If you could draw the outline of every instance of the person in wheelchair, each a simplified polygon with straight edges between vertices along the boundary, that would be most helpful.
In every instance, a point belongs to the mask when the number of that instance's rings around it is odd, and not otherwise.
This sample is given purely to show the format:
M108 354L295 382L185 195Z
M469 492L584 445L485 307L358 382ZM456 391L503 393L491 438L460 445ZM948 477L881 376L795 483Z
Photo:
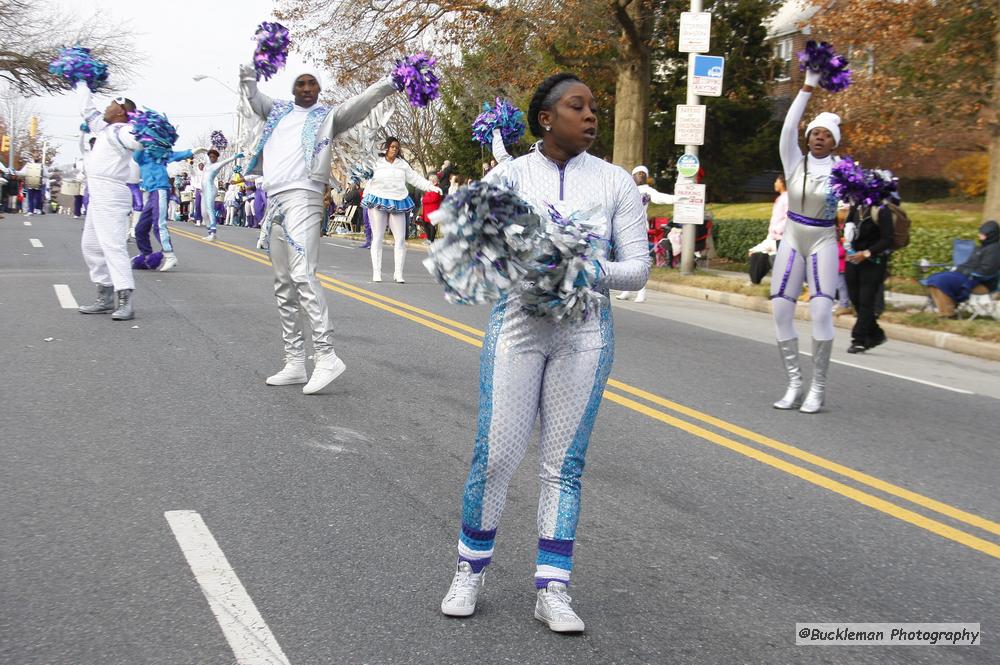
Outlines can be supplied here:
M948 271L934 274L927 278L926 284L941 317L957 319L956 306L969 298L972 293L988 293L996 291L1000 278L1000 226L994 219L984 223L979 230L980 245L966 262Z

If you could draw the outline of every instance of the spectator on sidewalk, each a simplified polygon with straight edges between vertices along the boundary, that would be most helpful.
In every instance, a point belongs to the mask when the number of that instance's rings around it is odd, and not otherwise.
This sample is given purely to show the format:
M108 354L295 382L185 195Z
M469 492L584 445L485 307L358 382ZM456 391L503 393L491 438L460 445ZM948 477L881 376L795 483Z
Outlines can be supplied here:
M967 261L949 271L931 275L926 281L940 316L944 318L957 318L956 305L967 300L973 292L987 293L997 289L1000 270L1000 226L994 219L984 223L979 230L980 247L976 249Z
M444 196L438 192L428 191L423 194L420 218L420 224L424 231L427 237L424 244L430 244L434 242L436 235L436 228L429 218L430 214L439 209ZM431 174L429 177L430 182L436 186L439 182L436 174Z
M760 284L771 268L784 231L788 207L788 196L784 175L778 175L774 183L774 190L778 195L773 204L771 217L766 238L756 245L748 250L750 279L753 284Z

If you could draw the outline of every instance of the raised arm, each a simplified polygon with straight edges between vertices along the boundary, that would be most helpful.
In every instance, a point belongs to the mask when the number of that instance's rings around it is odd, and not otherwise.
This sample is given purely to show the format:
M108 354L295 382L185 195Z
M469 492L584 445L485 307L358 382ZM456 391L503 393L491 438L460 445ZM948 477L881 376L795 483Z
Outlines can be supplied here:
M673 205L675 201L674 195L661 192L649 185L644 184L638 187L641 194L649 195L651 204Z
M248 65L242 65L240 68L240 84L241 90L246 97L252 111L260 118L265 119L269 116L273 107L274 103L273 99L259 91L256 76L256 71L252 64Z
M97 109L93 99L93 95L86 83L82 81L76 83L75 88L79 101L81 109L81 114L92 133L96 133L105 128L107 124L103 119L102 113Z
M641 289L646 283L650 269L650 261L646 231L647 225L640 193L626 173L622 173L617 187L616 205L611 225L611 237L614 260L601 261L605 276L600 283L610 289L631 291Z
M416 172L408 163L404 162L405 167L406 181L421 191L432 191L440 194L441 190L428 180Z
M798 141L798 128L807 105L813 91L818 84L820 77L818 73L808 70L805 73L805 82L802 88L793 101L788 110L781 132L779 140L779 150L786 178L790 178L792 172L803 157Z
M390 78L387 77L370 86L363 92L349 99L332 110L330 114L330 130L329 137L332 138L354 126L366 118L375 107L390 95L397 91Z
M492 134L492 151L494 158L497 162L499 164L511 159L510 155L506 150L502 137L501 130L498 128L494 128Z

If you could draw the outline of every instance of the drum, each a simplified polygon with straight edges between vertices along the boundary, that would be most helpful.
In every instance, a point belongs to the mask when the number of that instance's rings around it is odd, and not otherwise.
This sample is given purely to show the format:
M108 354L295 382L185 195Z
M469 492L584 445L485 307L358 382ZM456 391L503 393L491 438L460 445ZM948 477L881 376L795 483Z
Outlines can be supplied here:
M193 201L194 197L194 191L186 191L180 193L180 201L183 203L188 203Z
M77 196L81 194L81 184L79 181L67 180L63 180L61 188L61 193L68 196Z

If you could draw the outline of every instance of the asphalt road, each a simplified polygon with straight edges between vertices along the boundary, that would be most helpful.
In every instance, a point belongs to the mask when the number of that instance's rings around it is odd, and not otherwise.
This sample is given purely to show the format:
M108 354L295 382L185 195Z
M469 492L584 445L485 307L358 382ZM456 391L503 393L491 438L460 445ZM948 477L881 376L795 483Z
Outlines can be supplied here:
M175 224L179 269L172 273L137 273L134 322L77 314L65 294L84 304L94 297L79 250L81 221L55 216L7 216L0 225L0 662L13 664L286 662L293 663L996 663L1000 561L999 422L1000 365L894 341L862 357L846 356L847 339L838 336L827 412L813 416L770 409L784 383L767 316L658 293L644 305L615 303L617 360L590 446L572 594L588 630L583 636L557 636L532 618L536 487L533 449L515 477L477 615L464 621L443 617L437 608L452 575L463 485L472 451L478 387L478 347L488 310L448 305L411 250L404 285L371 282L368 254L347 238L324 239L320 263L346 373L319 396L302 396L299 387L267 387L262 380L281 367L281 345L266 258L253 248L254 231L222 227L218 244L200 242L201 229ZM979 646L795 646L795 624L805 622L978 622L987 636Z

